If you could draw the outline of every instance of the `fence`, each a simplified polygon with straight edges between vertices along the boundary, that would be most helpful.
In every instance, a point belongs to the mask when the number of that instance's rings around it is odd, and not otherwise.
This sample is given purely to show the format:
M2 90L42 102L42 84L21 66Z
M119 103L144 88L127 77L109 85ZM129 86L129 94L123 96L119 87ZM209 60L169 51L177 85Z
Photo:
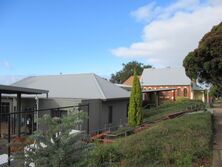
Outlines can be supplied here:
M44 114L48 114L52 117L62 117L69 114L69 112L77 112L81 111L86 112L89 117L89 104L81 104L81 105L52 108L43 109L37 110L29 110L18 112L0 113L0 133L1 137L0 142L0 154L5 153L7 152L8 156L8 162L3 164L0 164L0 167L10 166L12 161L11 157L11 153L12 149L10 145L13 140L21 140L26 137L32 134L41 127L38 122L38 118L44 115ZM89 133L89 119L87 119L83 127L80 126L78 130L85 130Z

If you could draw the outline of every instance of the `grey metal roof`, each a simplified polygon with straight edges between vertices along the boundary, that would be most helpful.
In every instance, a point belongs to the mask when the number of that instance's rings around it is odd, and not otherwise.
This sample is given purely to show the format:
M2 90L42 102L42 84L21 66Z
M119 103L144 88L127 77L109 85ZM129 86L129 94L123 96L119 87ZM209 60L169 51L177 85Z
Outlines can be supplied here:
M96 75L91 73L87 74L77 74L61 75L41 76L29 77L21 80L13 84L15 86L20 86L30 88L46 89L49 90L49 97L60 98L67 98L90 99L100 99L104 100L111 99L125 98L129 98L130 94L125 90Z
M19 93L24 94L39 94L48 93L48 90L44 90L38 89L29 88L14 86L4 85L0 85L0 93L11 94L15 94Z
M206 89L204 89L195 83L192 83L192 90L197 91L204 91Z
M191 80L186 76L184 68L169 68L155 69L149 68L151 69L144 69L140 80L142 85L145 86L149 86L166 85L189 85L191 84Z

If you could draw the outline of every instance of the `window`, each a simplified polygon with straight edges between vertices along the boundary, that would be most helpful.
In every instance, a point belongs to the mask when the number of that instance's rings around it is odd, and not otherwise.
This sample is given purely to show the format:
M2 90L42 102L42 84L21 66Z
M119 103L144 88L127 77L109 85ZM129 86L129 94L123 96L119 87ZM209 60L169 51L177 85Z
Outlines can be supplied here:
M51 112L51 117L59 117L59 118L67 115L67 111L65 110L56 109L52 109Z
M60 110L54 109L52 109L51 112L51 117L61 117L61 113Z
M177 89L177 96L181 96L181 89L179 89L181 88Z
M110 123L111 124L113 120L112 121L113 117L112 119L113 115L113 110L112 106L109 106L109 110L108 113L109 111L108 116L108 123Z
M187 88L184 88L184 97L187 97Z

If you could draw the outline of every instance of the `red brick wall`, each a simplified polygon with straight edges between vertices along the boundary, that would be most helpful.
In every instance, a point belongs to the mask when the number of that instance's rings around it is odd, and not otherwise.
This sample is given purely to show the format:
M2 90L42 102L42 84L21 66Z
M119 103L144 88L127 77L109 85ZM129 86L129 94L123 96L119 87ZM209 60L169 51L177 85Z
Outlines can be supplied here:
M180 96L178 97L184 97L184 90L186 87L187 91L187 96L185 97L190 98L191 98L191 86L189 85L179 85L169 86L163 85L165 86L144 86L142 87L146 90L164 89L169 88L173 88L177 89L175 91L176 99L178 96L178 91L180 88ZM173 100L173 91L163 91L165 92L161 92L160 95L160 99L169 99Z

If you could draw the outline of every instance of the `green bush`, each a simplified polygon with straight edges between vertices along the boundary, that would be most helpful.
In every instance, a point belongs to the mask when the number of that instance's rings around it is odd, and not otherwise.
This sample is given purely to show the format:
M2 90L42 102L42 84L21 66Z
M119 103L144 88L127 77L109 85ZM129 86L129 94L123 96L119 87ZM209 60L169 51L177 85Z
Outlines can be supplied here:
M58 167L65 167L73 165L78 166L80 160L84 154L86 149L88 149L88 144L81 141L87 139L87 135L83 132L80 131L73 134L69 133L79 125L83 124L84 120L87 116L84 112L74 112L71 110L68 115L61 118L56 117L52 118L50 115L46 114L39 119L39 123L44 126L44 128L40 128L32 135L27 138L31 141L34 141L34 145L24 145L24 143L20 143L21 146L26 147L25 155L23 149L19 152L17 152L13 158L20 161L24 161L28 164L33 163L37 166Z

